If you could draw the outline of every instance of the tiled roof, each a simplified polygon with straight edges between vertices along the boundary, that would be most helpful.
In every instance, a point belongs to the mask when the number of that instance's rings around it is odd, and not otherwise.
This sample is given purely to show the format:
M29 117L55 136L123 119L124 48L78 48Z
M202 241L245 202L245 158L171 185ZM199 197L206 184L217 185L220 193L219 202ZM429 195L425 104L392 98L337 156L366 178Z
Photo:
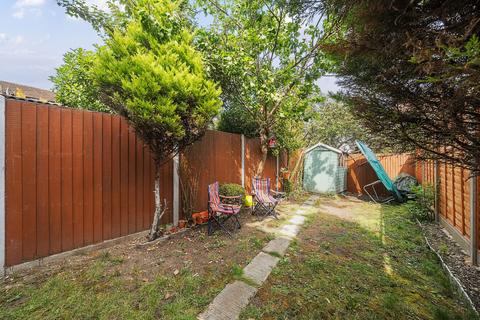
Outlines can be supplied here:
M20 89L25 95L25 97L18 97L20 98L24 98L29 100L33 100L45 102L55 102L55 93L51 91L24 85L13 83L5 81L0 81L0 93L9 96L15 96L17 89Z

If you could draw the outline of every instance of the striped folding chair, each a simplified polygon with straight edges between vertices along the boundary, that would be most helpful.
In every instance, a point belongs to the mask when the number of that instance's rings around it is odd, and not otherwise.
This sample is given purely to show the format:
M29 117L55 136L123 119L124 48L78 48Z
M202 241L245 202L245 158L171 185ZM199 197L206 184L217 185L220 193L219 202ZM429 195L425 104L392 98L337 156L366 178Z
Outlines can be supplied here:
M270 179L266 178L254 177L252 180L252 185L254 200L254 209L255 214L259 217L265 217L271 214L274 218L278 219L278 215L275 209L281 199L274 197L283 197L284 193L280 192L276 192L270 189Z
M219 227L229 235L232 235L230 231L226 228L225 223L232 218L234 219L236 229L240 229L241 225L238 219L238 214L241 209L241 200L242 196L223 196L219 195L219 182L212 183L208 187L208 210L209 214L208 227L208 235L213 234L214 225L217 225ZM221 200L222 199L238 200L239 205L230 204L222 203Z

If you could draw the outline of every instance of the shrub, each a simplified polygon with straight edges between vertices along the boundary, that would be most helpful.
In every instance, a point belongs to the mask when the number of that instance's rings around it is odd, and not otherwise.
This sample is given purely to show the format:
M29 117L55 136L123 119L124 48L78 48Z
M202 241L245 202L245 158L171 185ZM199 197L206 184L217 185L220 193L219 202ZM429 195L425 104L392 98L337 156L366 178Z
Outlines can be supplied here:
M415 200L409 201L406 205L413 218L416 218L421 221L433 221L435 217L434 214L434 197L435 199L434 189L432 185L427 185L423 186L419 185L412 188L411 192L415 194Z
M228 183L226 184L221 184L219 187L219 194L223 196L242 196L242 201L245 195L245 190L241 185L233 183ZM229 200L225 199L223 200L227 203L235 203L239 201L233 200Z

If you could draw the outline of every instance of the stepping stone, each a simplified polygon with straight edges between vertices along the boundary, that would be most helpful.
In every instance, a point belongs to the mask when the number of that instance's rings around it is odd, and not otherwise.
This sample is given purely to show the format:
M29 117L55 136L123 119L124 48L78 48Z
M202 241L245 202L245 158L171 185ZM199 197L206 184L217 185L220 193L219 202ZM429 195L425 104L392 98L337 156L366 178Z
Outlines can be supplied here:
M257 289L241 281L236 281L231 284L228 284L215 298L209 306L206 311L201 314L197 317L200 320L223 320L238 319L241 312L248 304L250 300L256 293Z
M278 237L278 238L271 240L263 249L264 252L271 253L276 253L282 256L283 256L288 247L289 247L291 240L285 237Z
M254 282L255 284L260 285L265 281L271 272L274 266L275 267L279 260L279 258L275 257L263 252L260 252L244 269L244 277Z
M298 215L296 215L292 217L289 221L291 223L295 225L303 225L305 221L306 220L304 216Z
M292 238L296 237L300 229L299 226L291 224L289 225L285 225L280 229L279 233L282 235Z
M296 212L297 215L306 215L307 213L305 209L298 209Z

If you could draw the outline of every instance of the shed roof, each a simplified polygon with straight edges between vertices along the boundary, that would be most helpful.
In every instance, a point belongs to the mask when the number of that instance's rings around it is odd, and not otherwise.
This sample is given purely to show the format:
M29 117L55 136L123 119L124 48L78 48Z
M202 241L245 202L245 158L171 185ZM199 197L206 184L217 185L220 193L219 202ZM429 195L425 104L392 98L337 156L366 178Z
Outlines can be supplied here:
M336 148L330 146L323 143L317 143L306 150L305 153L307 153L318 147L322 147L331 151L335 152L339 154L343 154L344 153L340 150Z

